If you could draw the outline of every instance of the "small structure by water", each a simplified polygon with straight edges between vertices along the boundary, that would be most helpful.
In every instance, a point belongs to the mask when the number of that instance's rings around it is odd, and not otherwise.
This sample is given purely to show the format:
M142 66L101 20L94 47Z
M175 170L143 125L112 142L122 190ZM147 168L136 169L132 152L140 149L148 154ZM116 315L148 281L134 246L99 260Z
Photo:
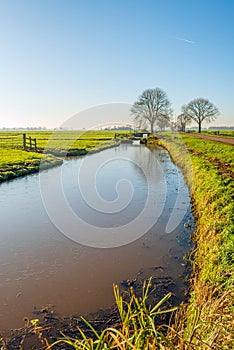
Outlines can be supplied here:
M148 132L141 132L139 133L135 133L133 139L136 140L140 140L142 138L146 138L151 134Z

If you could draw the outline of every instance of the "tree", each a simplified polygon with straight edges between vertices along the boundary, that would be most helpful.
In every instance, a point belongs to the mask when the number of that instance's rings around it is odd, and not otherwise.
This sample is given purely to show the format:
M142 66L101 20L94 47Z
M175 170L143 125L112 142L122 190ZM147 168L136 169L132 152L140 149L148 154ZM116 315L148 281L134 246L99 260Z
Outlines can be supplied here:
M180 114L177 118L177 123L176 123L178 128L183 132L185 132L186 126L191 124L192 120L190 116L185 114L186 113L184 113Z
M202 123L203 121L210 122L213 120L215 120L219 112L218 108L211 102L209 100L202 98L198 98L193 100L186 105L182 107L183 114L184 114L189 117L197 123L198 123L198 131L200 134Z
M161 131L165 130L165 128L170 126L171 125L171 121L169 115L165 117L165 116L159 118L156 123L160 130Z
M165 92L159 88L153 89L147 89L140 95L138 99L133 105L130 111L134 118L135 122L140 123L146 122L150 125L151 133L153 133L155 124L158 121L163 118L167 119L171 111L170 108L170 103Z

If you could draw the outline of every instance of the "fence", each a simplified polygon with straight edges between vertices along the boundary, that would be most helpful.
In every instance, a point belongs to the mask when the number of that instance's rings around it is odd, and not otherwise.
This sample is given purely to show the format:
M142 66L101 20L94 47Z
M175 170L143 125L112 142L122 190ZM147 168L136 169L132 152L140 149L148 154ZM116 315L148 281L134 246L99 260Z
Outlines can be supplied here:
M23 134L11 135L5 135L1 137L0 138L0 148L20 148L26 150L30 150L37 151L37 142L36 138L32 138L31 136L27 137L27 136L24 132Z
M24 150L30 149L31 150L37 150L37 142L36 138L32 138L30 135L28 138L24 132L23 137L23 146Z

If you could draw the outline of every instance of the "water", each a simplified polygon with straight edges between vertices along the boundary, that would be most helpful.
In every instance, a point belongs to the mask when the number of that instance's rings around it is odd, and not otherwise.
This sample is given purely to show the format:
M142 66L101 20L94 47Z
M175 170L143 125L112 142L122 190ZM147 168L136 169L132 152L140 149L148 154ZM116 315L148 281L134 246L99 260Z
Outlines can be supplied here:
M35 318L32 314L34 307L39 309L43 306L52 305L61 316L72 314L82 315L96 311L100 308L107 308L113 304L112 284L122 280L134 278L141 273L142 277L170 275L178 284L178 290L182 286L181 275L184 269L182 257L188 249L189 229L185 228L187 222L192 220L189 194L182 175L171 161L167 151L157 147L151 150L144 146L127 144L82 158L66 160L63 166L46 171L42 173L43 198L53 204L53 213L49 212L42 200L38 174L25 177L0 185L0 329L8 329L23 326L23 317ZM73 214L95 230L89 234L96 234L92 242L88 239L80 223L69 220L69 213L64 212L56 186L60 173L62 190L65 195L67 204ZM109 229L121 230L124 225L129 228L123 235L126 242L116 239L116 233L109 241L107 237L98 239L98 232L102 233L106 228L110 238L112 233ZM132 224L133 220L145 209L148 196L148 186L147 181L151 182L152 198L149 211L141 219L141 223ZM62 230L77 230L76 241L70 239L57 228L65 223ZM165 229L173 212L179 225L171 232ZM95 173L96 189L93 189L93 177ZM157 215L159 220L152 226L151 224ZM109 248L94 248L100 244ZM137 232L148 227L147 232ZM186 216L178 222L178 212L180 217ZM57 223L55 219L54 212L59 218ZM96 212L100 207L103 212ZM81 185L79 189L78 174Z

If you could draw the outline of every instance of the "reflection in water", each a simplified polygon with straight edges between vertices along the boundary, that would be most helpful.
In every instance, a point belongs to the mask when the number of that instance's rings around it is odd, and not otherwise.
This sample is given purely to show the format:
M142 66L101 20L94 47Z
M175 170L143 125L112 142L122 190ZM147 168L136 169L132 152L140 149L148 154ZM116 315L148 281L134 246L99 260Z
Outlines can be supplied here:
M112 284L117 283L124 279L133 278L140 272L142 277L166 274L177 280L183 271L182 258L187 248L185 242L188 235L184 227L185 221L192 220L190 209L190 199L181 174L173 164L165 150L156 147L151 153L145 146L123 145L117 148L107 150L87 157L94 165L98 158L113 158L98 170L96 178L96 185L99 195L106 201L118 201L118 190L123 197L124 209L117 213L113 212L107 215L91 208L82 197L78 184L78 174L83 158L66 161L63 167L62 183L67 200L72 209L90 223L99 227L120 226L129 222L140 213L146 202L148 188L145 174L155 180L155 186L159 187L163 184L157 182L159 168L163 169L167 186L166 201L162 214L157 222L144 236L132 243L121 247L108 249L98 249L82 246L70 240L58 231L51 222L42 203L39 186L39 175L32 175L0 185L0 220L1 224L0 245L0 328L10 328L22 326L23 316L29 316L33 310L47 304L55 305L56 311L63 315L72 313L83 314L108 307L113 303ZM179 185L183 191L183 201L189 209L184 220L170 235L164 232L176 199ZM49 189L59 168L44 172ZM85 187L89 189L91 178L89 168L86 168ZM122 189L115 185L122 179L128 180ZM133 189L131 201L128 203L129 189ZM59 204L54 200L54 206L59 209ZM162 270L152 268L156 266L162 266ZM156 210L152 207L152 217ZM123 157L133 159L129 162ZM154 198L156 207L158 198ZM155 166L155 155L158 162ZM96 198L94 204L99 205ZM178 242L183 240L183 246Z

